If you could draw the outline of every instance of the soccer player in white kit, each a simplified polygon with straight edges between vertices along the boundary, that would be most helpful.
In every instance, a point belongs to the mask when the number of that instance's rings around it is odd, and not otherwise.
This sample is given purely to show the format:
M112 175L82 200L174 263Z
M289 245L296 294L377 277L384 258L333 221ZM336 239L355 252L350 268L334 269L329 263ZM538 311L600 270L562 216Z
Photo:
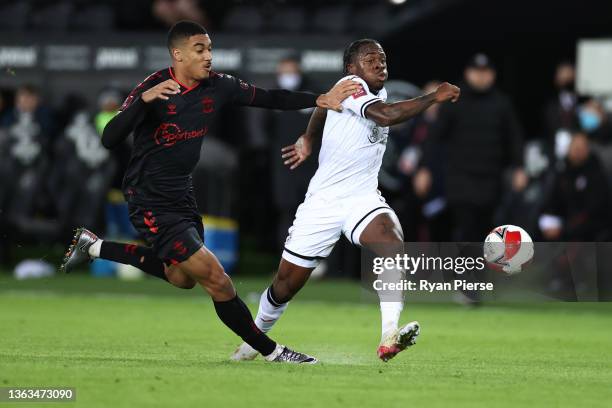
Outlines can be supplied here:
M343 233L351 243L377 251L381 246L371 247L376 244L402 244L404 235L397 217L378 190L378 175L386 145L389 126L405 121L424 111L432 104L458 100L460 89L448 83L441 84L434 92L409 100L387 104L384 83L388 76L385 52L376 40L365 39L352 42L344 52L345 77L338 82L351 79L362 84L364 88L343 101L341 113L316 109L305 132L294 145L283 148L285 163L295 169L310 155L313 138L322 136L318 169L310 182L304 202L298 207L293 225L289 230L278 271L271 286L262 293L255 323L262 332L269 331L285 310L289 301L303 286L318 263L327 257ZM416 321L399 327L400 314L403 308L403 300L385 301L381 298L382 335L377 355L386 362L415 341L421 329ZM249 360L257 357L257 352L244 342L232 356L232 360Z

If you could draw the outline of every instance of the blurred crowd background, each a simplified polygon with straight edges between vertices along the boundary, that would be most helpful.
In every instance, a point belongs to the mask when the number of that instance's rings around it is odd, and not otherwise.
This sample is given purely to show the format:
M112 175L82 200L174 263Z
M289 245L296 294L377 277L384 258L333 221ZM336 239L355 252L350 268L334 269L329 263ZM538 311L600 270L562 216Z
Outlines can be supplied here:
M165 30L182 18L200 22L209 30L214 46L213 69L233 74L259 86L312 91L326 91L341 75L342 48L357 37L378 38L388 54L390 80L387 86L391 101L409 98L434 90L441 80L459 84L463 93L458 103L433 107L407 123L391 128L379 187L402 221L406 241L481 241L493 226L513 223L526 229L536 241L609 241L612 237L610 183L612 179L611 89L588 74L594 63L580 41L612 38L612 28L606 20L612 10L605 2L563 1L551 3L467 0L247 1L145 0L88 2L81 0L53 1L1 1L0 5L0 265L11 269L22 257L27 246L56 252L66 244L74 227L84 225L107 238L137 240L129 223L120 187L130 151L130 142L111 152L101 146L99 136L132 87L148 74L169 64L164 45ZM293 142L305 130L311 111L285 112L230 108L203 143L202 157L194 177L199 204L206 217L206 241L233 273L253 272L262 257L276 262L294 214L317 167L316 154L294 172L283 166L279 149ZM342 241L322 269L334 276L359 276L359 251ZM612 67L612 45L608 45L608 67Z

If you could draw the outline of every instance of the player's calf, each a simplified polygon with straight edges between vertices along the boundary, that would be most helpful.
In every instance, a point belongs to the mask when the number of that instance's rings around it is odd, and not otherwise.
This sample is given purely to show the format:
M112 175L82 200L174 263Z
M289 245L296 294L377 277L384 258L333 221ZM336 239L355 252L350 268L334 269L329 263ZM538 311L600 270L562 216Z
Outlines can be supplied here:
M174 266L189 278L200 284L210 295L214 301L226 301L236 297L236 292L232 282L220 263L213 253L203 246L186 260Z
M288 302L298 293L308 280L314 268L308 268L293 264L293 263L281 258L278 271L273 280L272 287L275 301L279 304L284 304Z

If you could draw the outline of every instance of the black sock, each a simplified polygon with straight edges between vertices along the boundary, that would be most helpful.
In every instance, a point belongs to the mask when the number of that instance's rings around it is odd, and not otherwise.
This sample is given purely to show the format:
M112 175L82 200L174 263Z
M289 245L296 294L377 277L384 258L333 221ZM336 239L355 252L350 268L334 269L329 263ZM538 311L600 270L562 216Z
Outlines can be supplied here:
M214 301L215 310L221 321L248 344L264 356L268 355L274 351L276 347L276 343L259 330L255 324L249 309L237 295L232 300L220 302Z
M103 240L101 245L100 252L100 258L134 266L146 273L164 280L168 281L164 271L164 263L154 255L152 248L130 244L111 242Z

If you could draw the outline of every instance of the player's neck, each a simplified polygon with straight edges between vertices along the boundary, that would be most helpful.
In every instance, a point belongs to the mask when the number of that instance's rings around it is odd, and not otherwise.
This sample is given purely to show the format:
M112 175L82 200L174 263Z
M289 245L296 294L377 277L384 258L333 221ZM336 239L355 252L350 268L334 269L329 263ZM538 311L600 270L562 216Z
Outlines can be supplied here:
M179 84L188 88L192 88L199 83L199 81L195 79L192 78L179 69L173 66L171 69L173 74L175 78Z

